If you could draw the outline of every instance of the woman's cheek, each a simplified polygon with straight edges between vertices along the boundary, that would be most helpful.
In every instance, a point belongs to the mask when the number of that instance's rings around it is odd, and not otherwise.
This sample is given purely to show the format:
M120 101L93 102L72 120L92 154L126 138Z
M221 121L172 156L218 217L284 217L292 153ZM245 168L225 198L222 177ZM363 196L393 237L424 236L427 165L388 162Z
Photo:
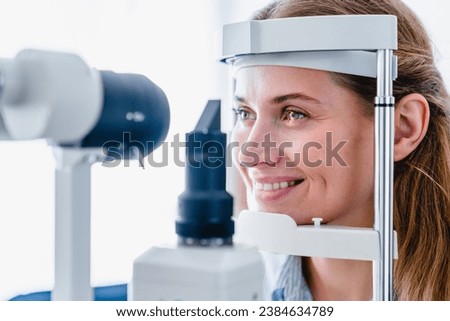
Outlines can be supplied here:
M281 147L279 152L285 159L287 167L291 167L314 168L319 167L325 163L325 144L322 137L308 137L305 135L295 137L291 136L281 138L279 146Z

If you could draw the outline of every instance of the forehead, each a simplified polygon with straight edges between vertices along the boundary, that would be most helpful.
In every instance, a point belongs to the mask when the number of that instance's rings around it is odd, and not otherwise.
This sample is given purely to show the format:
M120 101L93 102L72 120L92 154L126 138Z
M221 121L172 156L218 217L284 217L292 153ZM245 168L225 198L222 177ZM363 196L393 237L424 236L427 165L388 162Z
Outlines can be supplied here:
M252 66L243 68L237 71L236 76L236 82L235 95L240 97L249 98L256 96L261 98L265 97L269 98L275 96L300 92L310 95L324 97L333 95L340 90L332 80L328 72L316 70L293 67L279 66Z

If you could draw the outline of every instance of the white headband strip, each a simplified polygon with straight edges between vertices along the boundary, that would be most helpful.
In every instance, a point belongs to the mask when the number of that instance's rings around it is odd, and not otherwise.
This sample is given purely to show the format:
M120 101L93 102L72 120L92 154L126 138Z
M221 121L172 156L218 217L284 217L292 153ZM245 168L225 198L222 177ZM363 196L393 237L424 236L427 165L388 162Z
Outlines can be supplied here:
M313 51L309 52L270 53L267 54L247 55L228 59L226 63L231 63L233 67L233 78L239 69L252 66L264 66L268 65L277 66L285 66L307 68L355 75L376 78L377 74L377 57L375 52L361 51Z

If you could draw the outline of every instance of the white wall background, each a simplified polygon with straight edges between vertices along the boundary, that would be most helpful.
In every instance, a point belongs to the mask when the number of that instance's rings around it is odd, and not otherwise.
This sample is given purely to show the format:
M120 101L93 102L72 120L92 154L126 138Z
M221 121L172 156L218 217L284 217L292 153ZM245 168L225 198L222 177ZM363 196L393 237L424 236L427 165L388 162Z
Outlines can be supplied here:
M50 0L0 0L0 57L11 58L22 48L35 48L74 52L82 56L93 68L144 74L162 88L167 94L171 108L171 127L167 140L172 141L173 136L178 133L183 137L185 132L192 130L207 100L213 98L226 98L226 68L213 62L213 46L214 32L223 23L247 19L254 10L269 2L267 0ZM92 284L100 285L128 282L131 277L132 260L154 244L175 241L173 221L175 217L177 196L183 191L184 170L173 165L162 168L139 168L135 161L127 168L105 168L95 164L92 174ZM51 289L53 282L54 162L50 148L42 141L30 142L0 142L0 300L5 300L15 295ZM424 21L438 49L439 64L448 84L450 84L450 41L448 15L450 3L443 0L406 0ZM161 159L161 150L155 152L155 160Z

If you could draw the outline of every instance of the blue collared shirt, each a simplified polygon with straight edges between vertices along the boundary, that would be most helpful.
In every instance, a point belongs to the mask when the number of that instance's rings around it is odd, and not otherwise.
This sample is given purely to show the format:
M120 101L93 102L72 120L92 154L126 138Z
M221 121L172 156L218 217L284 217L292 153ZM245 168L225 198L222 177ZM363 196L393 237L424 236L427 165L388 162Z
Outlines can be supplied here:
M311 292L307 284L302 271L301 256L281 255L266 253L262 253L266 267L265 297L267 300L280 301L311 301L313 300Z

